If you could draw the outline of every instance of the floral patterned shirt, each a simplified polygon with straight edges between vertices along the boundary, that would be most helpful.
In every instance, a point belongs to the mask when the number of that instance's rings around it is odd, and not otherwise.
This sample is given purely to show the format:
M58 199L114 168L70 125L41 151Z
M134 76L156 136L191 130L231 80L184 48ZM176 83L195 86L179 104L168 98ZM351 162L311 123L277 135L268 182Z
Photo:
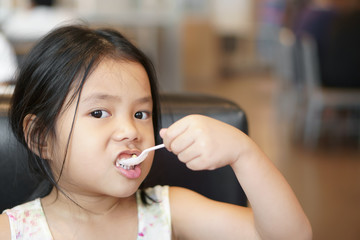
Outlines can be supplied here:
M171 240L171 219L169 201L169 186L157 186L153 188L149 188L145 190L148 196L155 200L157 202L151 202L148 206L141 202L139 190L136 194L136 197L138 209L138 235L137 240L153 239L162 240ZM10 224L11 236L11 240L53 240L41 203L40 198L4 211L8 216Z

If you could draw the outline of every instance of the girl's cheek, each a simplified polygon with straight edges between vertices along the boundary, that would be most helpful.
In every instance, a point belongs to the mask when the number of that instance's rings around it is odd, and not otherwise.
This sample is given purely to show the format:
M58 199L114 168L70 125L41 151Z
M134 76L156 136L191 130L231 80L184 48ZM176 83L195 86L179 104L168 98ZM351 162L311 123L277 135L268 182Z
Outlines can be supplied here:
M47 144L47 150L46 152L47 158L45 158L48 162L54 175L54 176L58 176L61 170L64 160L65 155L64 152L65 150L63 149L52 141L48 141Z

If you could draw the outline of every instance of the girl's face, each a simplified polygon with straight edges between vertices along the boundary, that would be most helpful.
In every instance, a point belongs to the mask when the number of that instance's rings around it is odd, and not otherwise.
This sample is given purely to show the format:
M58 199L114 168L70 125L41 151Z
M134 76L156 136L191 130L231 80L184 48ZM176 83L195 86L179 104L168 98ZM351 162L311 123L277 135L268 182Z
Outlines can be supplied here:
M116 161L123 158L129 158L134 154L139 155L142 150L154 145L154 135L152 119L152 99L149 80L145 70L142 65L132 62L128 62L104 59L87 80L82 90L69 147L67 151L65 166L59 182L60 187L67 192L72 193L91 195L106 195L120 197L130 196L135 192L150 170L154 153L150 153L147 159L133 169L127 170L116 166ZM63 108L56 125L56 136L47 151L55 177L59 175L66 150L66 145L75 113L76 103L76 98L69 108Z

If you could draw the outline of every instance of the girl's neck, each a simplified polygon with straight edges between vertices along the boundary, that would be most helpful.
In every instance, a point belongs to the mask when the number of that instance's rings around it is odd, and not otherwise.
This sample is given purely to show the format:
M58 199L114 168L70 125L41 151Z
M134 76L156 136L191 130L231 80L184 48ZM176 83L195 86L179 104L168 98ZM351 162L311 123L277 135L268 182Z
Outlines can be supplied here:
M76 239L100 239L95 236L105 236L104 239L111 239L120 234L130 234L123 239L130 239L137 235L138 229L138 215L135 195L127 198L104 197L74 196L71 200L55 189L53 189L49 195L41 199L42 204L51 233L52 232L54 239L69 239L69 236L77 236ZM106 234L110 234L108 237Z
M68 212L72 213L76 212L80 217L81 215L90 217L103 216L110 214L114 211L118 211L120 209L128 209L132 205L136 204L136 199L135 194L127 198L122 198L107 196L88 196L76 194L77 195L69 194L66 196L55 188L53 188L49 195L48 195L41 200L42 204L44 208L50 208L62 210L63 213Z

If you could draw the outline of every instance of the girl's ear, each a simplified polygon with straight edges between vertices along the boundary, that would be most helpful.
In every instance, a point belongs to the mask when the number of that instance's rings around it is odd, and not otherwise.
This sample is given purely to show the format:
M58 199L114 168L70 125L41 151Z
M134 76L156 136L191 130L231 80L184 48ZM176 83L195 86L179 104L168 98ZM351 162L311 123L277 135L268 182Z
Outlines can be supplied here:
M25 116L23 123L23 129L26 143L27 143L29 149L34 153L44 159L49 159L48 144L46 139L42 142L38 142L42 139L37 138L33 138L32 134L34 134L34 132L32 131L35 126L36 122L36 115L32 114L29 114Z

